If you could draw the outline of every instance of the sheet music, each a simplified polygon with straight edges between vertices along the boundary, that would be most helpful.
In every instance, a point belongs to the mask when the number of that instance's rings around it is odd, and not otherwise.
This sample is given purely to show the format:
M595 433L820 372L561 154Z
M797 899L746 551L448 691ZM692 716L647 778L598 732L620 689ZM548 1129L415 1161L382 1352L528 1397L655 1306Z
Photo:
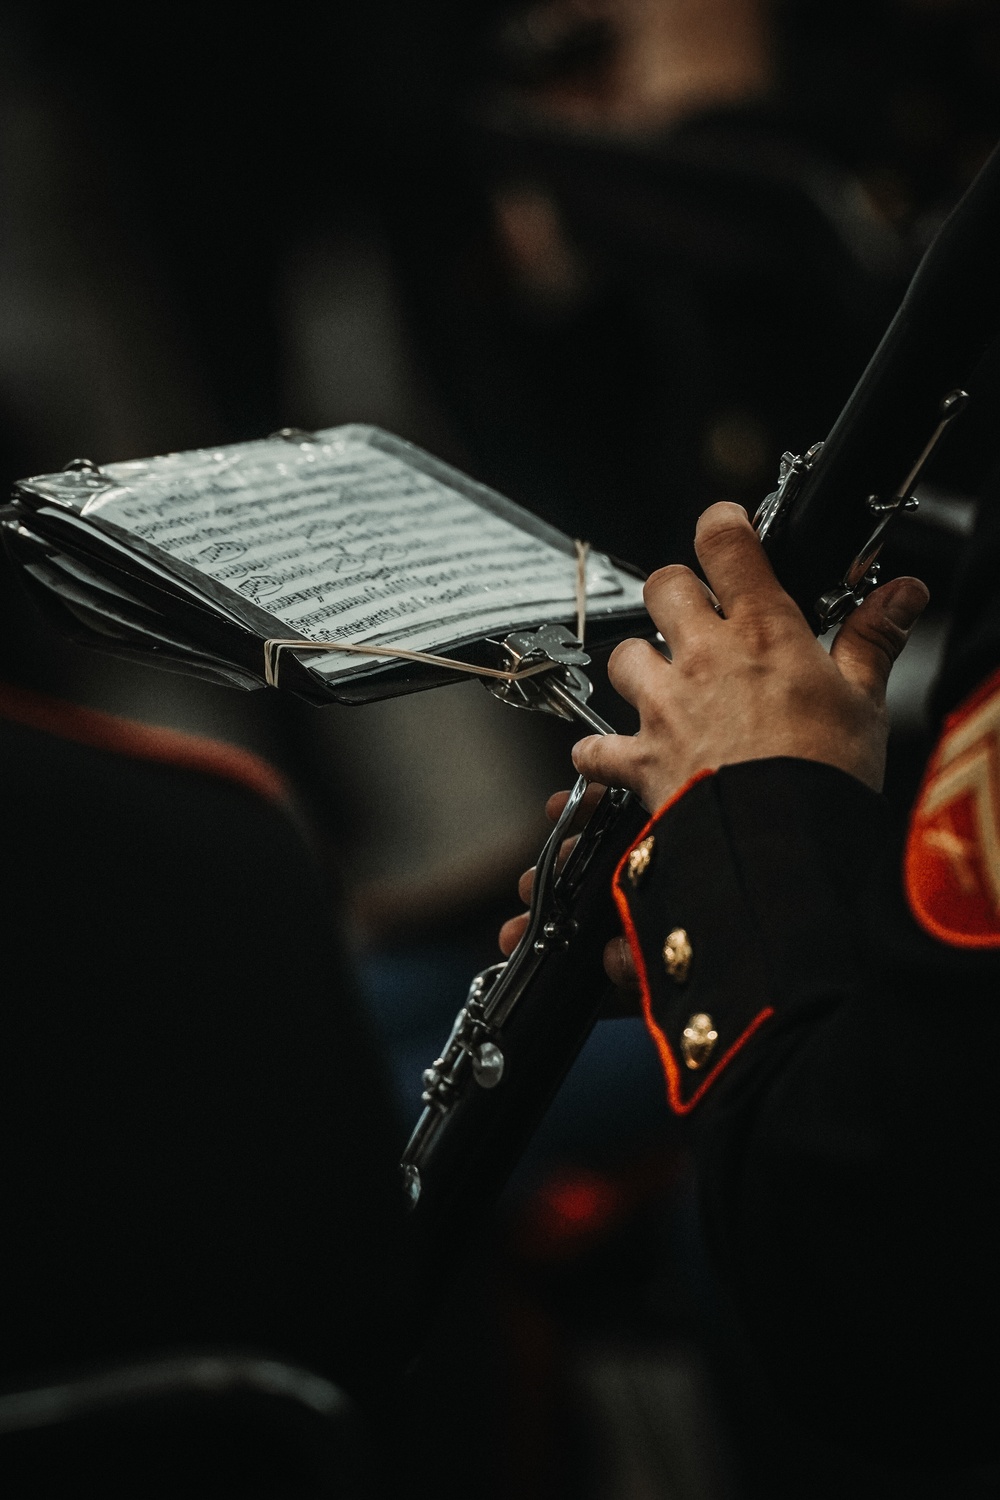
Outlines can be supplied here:
M370 444L361 428L299 444L266 441L107 467L104 472L115 481L86 504L83 515L101 515L261 607L292 635L311 640L405 645L413 649L434 649L445 641L505 631L520 623L571 618L575 608L576 559L397 455ZM641 602L641 585L597 553L588 560L587 599L624 606ZM357 670L366 658L329 653L308 663L325 676Z

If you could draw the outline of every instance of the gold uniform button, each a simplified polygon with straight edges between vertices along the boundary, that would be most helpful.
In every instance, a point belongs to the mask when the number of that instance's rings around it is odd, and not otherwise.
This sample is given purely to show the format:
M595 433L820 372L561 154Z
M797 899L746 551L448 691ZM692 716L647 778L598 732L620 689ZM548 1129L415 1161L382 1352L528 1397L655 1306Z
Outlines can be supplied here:
M718 1040L718 1034L709 1015L702 1013L697 1013L691 1016L681 1038L681 1048L686 1066L692 1070L698 1070L703 1067L710 1057Z
M648 869L652 859L655 841L654 836L650 835L644 839L630 851L627 861L627 873L630 884L634 887L638 885Z
M680 927L669 932L663 946L663 959L668 977L678 984L683 984L687 979L693 955L693 950L686 931Z

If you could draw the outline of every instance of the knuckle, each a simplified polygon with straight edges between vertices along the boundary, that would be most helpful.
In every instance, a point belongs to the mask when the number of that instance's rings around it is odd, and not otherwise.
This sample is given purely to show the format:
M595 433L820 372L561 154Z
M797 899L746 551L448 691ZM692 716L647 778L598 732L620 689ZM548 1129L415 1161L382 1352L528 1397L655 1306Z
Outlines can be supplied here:
M744 649L752 656L759 656L767 654L773 649L779 639L780 633L774 620L767 615L753 614L741 622L742 637Z
M632 768L633 779L644 787L654 778L658 765L658 757L647 748L643 748L634 760Z
M695 639L689 644L677 666L685 678L698 682L702 682L713 674L715 666L715 654L708 643Z
M745 542L748 535L748 521L746 513L741 507L729 502L721 502L708 508L699 518L696 531L699 554L703 549L709 554L720 551Z
M643 590L643 598L648 605L653 598L681 583L685 583L694 576L691 569L682 564L675 563L665 565L653 572L645 582Z
M883 614L871 617L865 616L855 619L855 629L859 638L867 644L883 652L892 663L902 650L907 638L907 632Z
M646 697L654 685L656 671L664 665L663 660L648 641L631 638L620 643L609 657L607 670L609 681L622 695L633 703L638 696Z
M760 601L751 600L741 613L739 623L741 635L745 647L753 654L765 654L789 643L801 634L802 619L792 602L774 601L769 599L765 605Z
M628 664L635 655L637 646L641 648L643 643L636 638L626 638L615 647L608 659L608 673L612 676L627 669Z
M599 738L584 742L576 749L573 757L577 770L589 780L601 780L601 769L607 764L604 752L604 742Z

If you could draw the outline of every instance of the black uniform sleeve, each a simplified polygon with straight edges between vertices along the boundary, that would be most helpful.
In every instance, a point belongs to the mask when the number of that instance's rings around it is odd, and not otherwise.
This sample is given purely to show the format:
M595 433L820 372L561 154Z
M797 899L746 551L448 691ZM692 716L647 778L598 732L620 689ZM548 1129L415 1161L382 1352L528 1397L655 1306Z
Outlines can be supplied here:
M616 874L615 893L641 974L647 1022L662 1057L670 1106L692 1119L704 1221L711 1252L775 1385L799 1415L834 1439L887 1457L967 1462L994 1454L1000 1317L993 1201L1000 1176L1000 1104L995 1075L1000 1046L1000 952L960 951L918 929L902 897L900 842L889 833L882 799L834 767L796 760L765 760L731 766L700 778L653 819Z

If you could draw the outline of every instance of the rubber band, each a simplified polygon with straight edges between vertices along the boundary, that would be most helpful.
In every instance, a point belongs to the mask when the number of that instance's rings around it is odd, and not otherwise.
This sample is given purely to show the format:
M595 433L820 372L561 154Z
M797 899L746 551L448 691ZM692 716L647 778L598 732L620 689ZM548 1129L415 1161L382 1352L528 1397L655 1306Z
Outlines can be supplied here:
M264 642L265 681L268 686L277 687L279 658L283 649L295 649L313 652L332 651L405 660L447 668L464 674L507 681L531 677L552 669L557 663L549 660L519 669L500 669L476 665L433 654L396 647L381 647L373 645L321 642L297 639L269 639Z
M522 668L502 669L475 665L439 655L396 647L385 647L372 644L312 641L293 638L274 638L263 641L265 685L277 688L281 651L292 649L313 652L338 652L403 660L445 668L467 675L511 682L541 674L552 669L557 663L546 661ZM586 615L587 589L586 566L591 544L576 539L575 543L576 557L575 593L577 637L583 646Z
M587 561L591 543L575 539L575 545L577 562L575 591L576 601L576 635L582 647L584 643L586 620L587 586L586 571Z

